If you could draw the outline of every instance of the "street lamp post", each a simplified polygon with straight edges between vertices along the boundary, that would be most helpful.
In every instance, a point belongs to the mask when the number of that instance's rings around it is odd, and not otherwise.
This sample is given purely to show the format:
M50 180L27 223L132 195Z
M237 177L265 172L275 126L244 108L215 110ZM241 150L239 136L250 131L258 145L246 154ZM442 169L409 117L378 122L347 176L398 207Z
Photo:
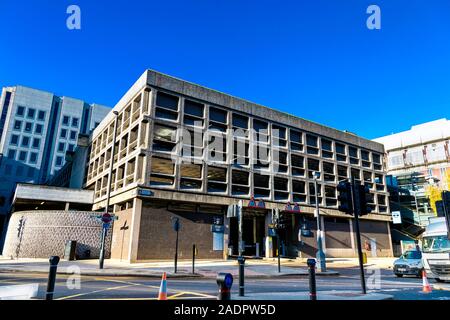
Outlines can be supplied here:
M316 259L317 257L317 263L318 261L317 267L320 272L325 272L326 270L326 258L325 254L323 250L323 234L321 230L321 225L319 208L318 193L318 181L317 181L320 176L320 172L313 172L313 173L315 192L315 211L317 222L317 245L318 249Z
M114 160L115 147L116 141L117 131L118 111L113 111L114 116L115 114L114 129L111 152L109 173L108 177L107 192L105 211L108 214L110 200L111 184ZM101 244L99 262L99 269L103 269L104 263L105 250L105 246L107 231L107 227L103 225L102 231Z

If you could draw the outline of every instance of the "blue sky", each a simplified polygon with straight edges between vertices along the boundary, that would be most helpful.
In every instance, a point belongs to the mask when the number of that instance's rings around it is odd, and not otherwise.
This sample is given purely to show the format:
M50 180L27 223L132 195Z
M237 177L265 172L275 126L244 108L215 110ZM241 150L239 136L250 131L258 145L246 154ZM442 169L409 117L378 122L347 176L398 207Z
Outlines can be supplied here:
M277 1L255 0L166 0L162 1L140 0L71 0L11 1L1 0L0 5L0 86L20 84L107 105L113 106L147 67L171 75L342 130L349 130L370 139L408 129L411 125L450 116L450 4L449 0L417 1L314 0ZM375 3L381 7L381 30L367 30L366 25L366 7ZM66 9L72 3L81 7L81 30L71 31L66 28Z

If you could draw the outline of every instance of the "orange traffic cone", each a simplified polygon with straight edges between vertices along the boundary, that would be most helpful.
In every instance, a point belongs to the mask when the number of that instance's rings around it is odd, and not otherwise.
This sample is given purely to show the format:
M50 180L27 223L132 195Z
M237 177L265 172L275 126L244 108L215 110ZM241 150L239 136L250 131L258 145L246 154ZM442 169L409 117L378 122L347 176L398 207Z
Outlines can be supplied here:
M423 279L423 288L422 292L427 293L433 292L432 291L432 290L427 278L425 270L422 271Z
M167 285L166 280L167 282L166 272L164 272L162 276L162 279L159 291L158 300L167 300Z

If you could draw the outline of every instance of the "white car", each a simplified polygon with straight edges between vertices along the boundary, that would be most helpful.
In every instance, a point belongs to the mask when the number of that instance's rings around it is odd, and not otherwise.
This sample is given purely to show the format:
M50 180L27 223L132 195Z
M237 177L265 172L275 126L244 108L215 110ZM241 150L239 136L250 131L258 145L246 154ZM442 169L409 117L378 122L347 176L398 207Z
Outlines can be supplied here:
M405 275L413 275L417 277L422 277L423 266L422 261L422 255L421 251L417 250L409 250L404 253L399 259L395 260L393 268L394 274L398 277L402 277Z

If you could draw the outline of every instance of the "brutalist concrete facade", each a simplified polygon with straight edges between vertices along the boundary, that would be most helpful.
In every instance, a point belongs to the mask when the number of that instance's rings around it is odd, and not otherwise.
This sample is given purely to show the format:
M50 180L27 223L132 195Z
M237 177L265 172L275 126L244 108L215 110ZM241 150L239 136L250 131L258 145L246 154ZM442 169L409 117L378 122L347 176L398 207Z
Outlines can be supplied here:
M124 214L127 224L121 233L113 229L113 255L131 262L174 257L174 233L172 226L174 218L181 218L180 245L184 254L195 244L200 247L199 255L206 258L234 255L237 251L237 227L235 219L225 217L228 206L242 200L244 208L244 240L246 244L246 255L272 257L275 253L276 243L270 232L272 221L272 209L284 210L288 203L299 203L300 213L291 214L290 222L281 238L283 256L302 257L313 255L315 251L314 192L313 171L320 172L319 185L319 202L326 239L325 248L328 256L356 256L352 218L337 211L337 183L352 176L366 183L371 188L373 213L362 219L361 228L366 231L365 247L369 255L392 256L389 227L390 216L385 183L384 150L382 145L345 132L334 129L147 69L113 109L118 112L116 141L113 134L116 116L111 112L93 132L86 187L94 191L94 211L105 207L110 160L113 156L113 171L111 187L111 202L119 219L114 228L124 223L120 216ZM264 209L255 209L249 206L251 197L264 202ZM220 141L222 149L211 148L215 141ZM200 139L189 139L199 133Z

